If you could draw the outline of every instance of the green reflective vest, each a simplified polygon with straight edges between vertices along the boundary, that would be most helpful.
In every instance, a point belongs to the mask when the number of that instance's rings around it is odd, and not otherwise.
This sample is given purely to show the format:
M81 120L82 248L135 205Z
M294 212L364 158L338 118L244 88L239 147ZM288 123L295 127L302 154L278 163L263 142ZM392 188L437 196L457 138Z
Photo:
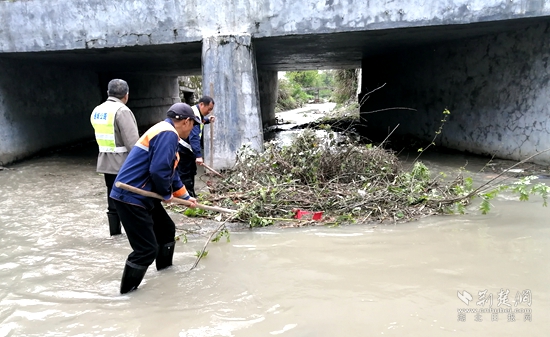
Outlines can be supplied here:
M116 113L120 108L125 106L123 103L111 101L106 101L94 109L90 117L91 123L95 131L95 137L99 147L99 152L120 153L128 152L125 146L120 147L116 147L115 138L114 120L115 120Z

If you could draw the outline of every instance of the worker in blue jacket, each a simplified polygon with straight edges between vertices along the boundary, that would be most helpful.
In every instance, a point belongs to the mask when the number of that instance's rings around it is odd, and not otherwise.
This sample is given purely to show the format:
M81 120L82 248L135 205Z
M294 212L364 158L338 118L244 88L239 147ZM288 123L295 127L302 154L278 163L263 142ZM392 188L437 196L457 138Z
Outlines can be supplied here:
M187 188L187 190L192 197L196 197L195 188L195 176L197 172L197 165L203 165L204 161L202 153L202 137L204 124L212 123L216 120L214 116L205 117L212 113L215 104L213 99L208 96L203 96L197 105L191 106L194 113L202 122L198 125L194 126L189 136L185 141L190 147L186 146L182 143L180 143L179 152L182 159L185 158L185 160L181 160L178 166L178 172L181 180Z
M167 119L158 123L145 132L132 149L118 174L110 195L113 200L133 251L128 255L121 282L120 292L124 294L137 288L141 282L149 266L156 260L156 270L161 270L172 265L175 243L175 224L162 205L160 200L134 193L117 187L115 182L121 182L143 190L153 192L160 195L164 198L163 202L170 203L173 197L178 197L192 202L192 207L196 206L196 199L190 196L180 179L176 171L179 160L178 147L179 141L183 138L187 138L194 126L199 124L200 120L196 117L190 106L184 103L176 103L170 107L167 113Z

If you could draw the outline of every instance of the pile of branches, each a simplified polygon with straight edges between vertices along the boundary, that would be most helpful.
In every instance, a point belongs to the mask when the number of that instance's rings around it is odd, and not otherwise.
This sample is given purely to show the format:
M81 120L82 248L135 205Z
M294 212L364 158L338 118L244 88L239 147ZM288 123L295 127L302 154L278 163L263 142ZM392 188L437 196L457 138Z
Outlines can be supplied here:
M225 178L211 184L207 200L216 204L240 209L238 219L249 222L252 227L271 224L272 220L292 218L295 210L324 211L324 219L331 219L335 222L362 221L406 221L443 212L450 204L444 200L453 200L453 202L468 202L460 197L467 193L461 176L445 183L431 177L429 170L421 162L417 162L411 167L404 169L394 152L375 146L356 143L346 137L335 133L305 129L294 140L290 146L282 146L277 141L266 143L265 151L260 153L245 146L239 151L234 169L225 173Z

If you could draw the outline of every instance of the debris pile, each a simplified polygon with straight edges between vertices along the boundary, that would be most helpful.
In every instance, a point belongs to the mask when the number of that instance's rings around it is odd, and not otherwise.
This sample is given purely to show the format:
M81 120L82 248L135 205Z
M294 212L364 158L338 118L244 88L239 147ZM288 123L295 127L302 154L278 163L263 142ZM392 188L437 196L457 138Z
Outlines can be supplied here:
M296 208L313 212L324 211L324 220L331 223L386 221L397 222L406 221L444 212L448 204L437 200L455 199L465 194L464 181L460 176L443 184L440 179L431 177L429 170L421 162L417 162L408 169L404 169L394 152L376 146L354 142L345 135L339 135L329 130L321 134L310 129L304 129L294 140L290 146L283 146L276 141L266 143L264 152L260 153L244 146L238 153L235 168L224 173L224 178L211 183L210 193L202 197L215 204L240 210L237 219L248 222L252 226L272 225L273 221L293 218Z

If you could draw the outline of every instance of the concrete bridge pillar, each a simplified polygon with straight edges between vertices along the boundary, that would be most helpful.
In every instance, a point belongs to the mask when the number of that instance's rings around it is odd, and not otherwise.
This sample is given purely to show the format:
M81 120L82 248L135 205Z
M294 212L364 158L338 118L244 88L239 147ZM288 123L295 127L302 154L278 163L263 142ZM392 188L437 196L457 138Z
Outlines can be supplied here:
M213 125L205 127L204 135L205 163L217 169L231 168L235 163L235 155L242 145L248 144L251 148L259 151L263 150L263 133L261 119L256 62L250 35L221 35L205 38L203 42L202 53L203 93L213 98L215 102L214 114L217 119Z
M275 124L275 108L277 100L278 92L278 76L277 71L265 70L258 70L259 89L262 123L263 126L270 126Z

